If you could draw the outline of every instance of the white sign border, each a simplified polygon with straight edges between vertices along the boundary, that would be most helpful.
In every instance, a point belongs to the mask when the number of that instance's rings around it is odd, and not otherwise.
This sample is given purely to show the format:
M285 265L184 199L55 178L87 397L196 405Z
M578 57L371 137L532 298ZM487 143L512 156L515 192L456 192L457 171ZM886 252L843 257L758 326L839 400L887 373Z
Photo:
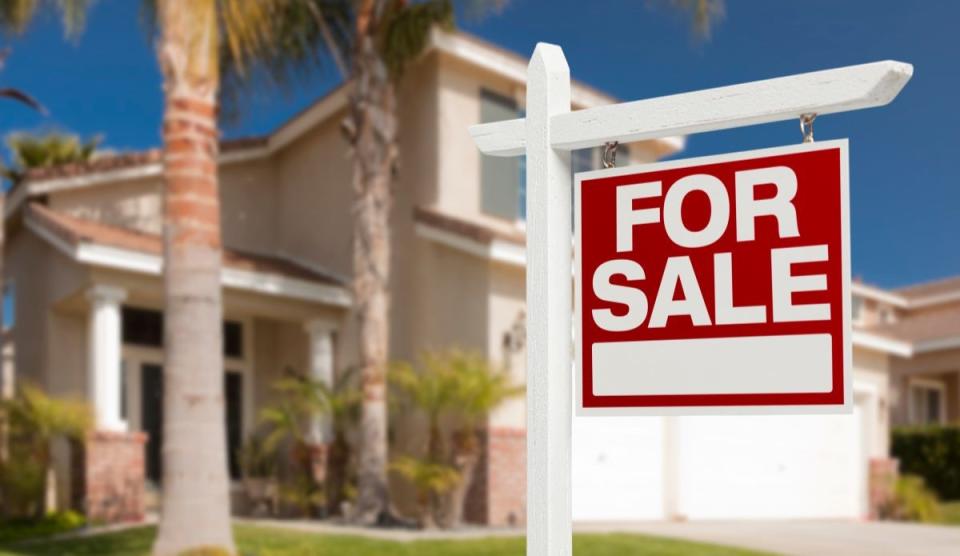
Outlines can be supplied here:
M816 142L644 164L576 173L574 177L574 335L575 413L578 417L601 416L668 416L691 415L787 415L810 414L849 414L853 412L852 357L851 272L849 214L849 139ZM828 150L840 148L841 238L841 256L843 320L842 324L844 401L843 405L753 405L625 407L583 408L583 380L582 357L583 353L582 322L581 200L582 181L637 173L646 173L684 167L730 162L747 159Z

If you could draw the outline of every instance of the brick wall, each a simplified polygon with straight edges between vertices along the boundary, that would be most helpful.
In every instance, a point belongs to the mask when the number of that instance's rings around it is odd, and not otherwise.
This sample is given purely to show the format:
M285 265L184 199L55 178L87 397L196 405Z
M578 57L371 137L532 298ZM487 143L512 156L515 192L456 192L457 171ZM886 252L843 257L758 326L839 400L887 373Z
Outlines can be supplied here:
M482 444L483 448L477 468L475 479L468 494L465 516L467 522L497 526L517 526L525 524L526 510L526 433L524 429L492 428L483 433Z
M145 463L144 450L147 437L146 433L138 433L97 431L89 435L79 460L80 470L74 475L81 480L75 493L82 498L80 505L84 510L88 519L93 522L109 523L139 521L144 518Z
M874 458L869 461L868 487L869 491L868 502L869 519L878 519L882 517L881 511L893 499L896 480L898 475L899 461L891 458Z

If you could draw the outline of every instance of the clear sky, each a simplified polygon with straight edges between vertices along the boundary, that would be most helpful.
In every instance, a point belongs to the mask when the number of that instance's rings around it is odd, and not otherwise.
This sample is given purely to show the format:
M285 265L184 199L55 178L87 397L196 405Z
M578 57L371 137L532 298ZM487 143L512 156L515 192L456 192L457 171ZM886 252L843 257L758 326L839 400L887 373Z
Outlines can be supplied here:
M914 63L915 75L901 95L888 107L821 117L816 123L816 139L849 138L851 142L853 273L868 282L889 287L960 274L960 180L954 164L960 162L960 111L957 106L960 77L960 2L953 0L867 0L783 2L728 0L726 18L717 25L709 41L693 41L684 20L665 8L653 9L643 0L514 0L501 14L461 25L464 29L526 56L538 40L562 44L575 77L625 100L630 100L871 61L894 59ZM136 0L100 0L91 12L87 32L74 44L65 41L55 18L43 18L23 37L4 40L13 50L0 84L25 89L49 107L51 116L45 119L11 102L0 103L0 132L54 128L105 136L105 146L121 150L158 146L162 104L159 75L152 46L145 38ZM243 119L226 127L228 138L269 131L335 84L335 74L321 75L290 94L263 93L247 103ZM799 143L798 123L791 121L690 137L683 157Z

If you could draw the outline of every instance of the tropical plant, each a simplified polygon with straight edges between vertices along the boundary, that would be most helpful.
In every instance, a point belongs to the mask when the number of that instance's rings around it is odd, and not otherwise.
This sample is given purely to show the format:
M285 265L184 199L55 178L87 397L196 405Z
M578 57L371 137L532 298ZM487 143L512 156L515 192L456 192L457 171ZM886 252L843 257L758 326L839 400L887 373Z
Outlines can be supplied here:
M85 162L91 159L101 141L101 137L97 136L84 140L75 134L60 132L51 132L40 135L36 134L19 132L8 135L6 141L13 165L3 169L3 175L15 183L21 180L26 171L30 169L55 166L68 163Z
M437 524L434 517L435 511L435 500L455 487L462 480L459 472L452 466L427 459L420 459L408 456L399 456L390 463L390 469L408 481L415 488L418 513L418 523L421 528L432 528Z
M941 516L939 500L934 492L927 487L922 477L906 474L897 478L892 497L879 508L880 518L885 519L915 521L931 523L941 521Z
M23 383L13 398L0 401L0 412L7 427L8 456L0 465L0 514L9 517L28 517L39 518L46 512L45 501L49 478L52 474L51 447L54 440L81 441L92 426L92 413L85 402L50 397L37 387Z
M348 430L359 414L360 394L354 379L355 373L348 369L336 376L332 385L288 371L288 376L274 383L274 388L281 396L277 402L261 410L261 420L267 427L264 449L273 453L287 449L293 464L293 485L283 489L286 498L303 511L312 508L311 504L326 503L328 513L337 513L342 501L349 497L350 479L348 470L351 450L347 438ZM316 469L315 452L321 443L330 443L322 448L328 449L325 471ZM333 438L324 438L318 427L324 419L329 422Z
M506 371L497 368L480 354L456 349L444 351L424 353L418 366L402 363L394 364L389 377L399 402L411 406L426 416L428 435L426 456L420 463L449 466L457 472L458 481L442 493L450 497L441 505L439 500L430 500L438 522L446 527L461 523L466 494L472 482L480 452L480 431L489 413L508 399L523 394L523 387L514 385ZM452 449L447 448L445 438L452 428ZM439 511L443 505L447 511Z
M444 354L444 361L459 378L456 394L459 421L460 425L453 433L453 462L464 479L451 491L448 514L445 518L448 526L456 526L461 524L467 495L474 479L481 446L481 430L486 424L486 420L491 412L509 399L522 395L525 390L523 386L515 385L507 371L495 366L479 354L454 350Z

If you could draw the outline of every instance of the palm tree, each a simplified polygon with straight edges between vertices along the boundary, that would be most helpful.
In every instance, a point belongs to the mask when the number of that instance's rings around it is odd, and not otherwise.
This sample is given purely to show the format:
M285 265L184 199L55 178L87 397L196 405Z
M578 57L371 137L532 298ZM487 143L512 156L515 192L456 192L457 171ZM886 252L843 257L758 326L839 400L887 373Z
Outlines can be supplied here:
M8 135L6 140L13 164L12 167L2 169L2 174L15 184L21 179L29 169L54 166L63 164L85 162L91 159L102 139L98 136L85 140L74 134L59 132L52 132L41 135L25 133L15 133Z
M387 371L390 303L390 270L389 215L393 199L392 186L398 163L396 83L406 67L428 44L430 30L436 26L451 28L455 24L454 0L306 0L287 4L284 15L275 18L277 35L293 37L266 66L267 73L282 80L306 62L314 61L317 50L323 50L352 84L348 113L341 127L353 154L353 294L359 333L359 355L363 400L358 471L358 495L354 521L370 525L384 518L390 508L387 481ZM723 0L664 0L672 7L691 14L697 34L707 36L711 23L722 14ZM474 15L501 8L508 0L464 0L458 4Z

